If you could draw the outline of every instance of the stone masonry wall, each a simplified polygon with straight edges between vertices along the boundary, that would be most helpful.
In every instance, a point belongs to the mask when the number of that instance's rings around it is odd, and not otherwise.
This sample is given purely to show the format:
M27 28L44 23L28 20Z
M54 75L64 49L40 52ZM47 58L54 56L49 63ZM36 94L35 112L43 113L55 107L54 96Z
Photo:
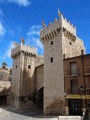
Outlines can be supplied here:
M20 56L19 56L15 57L15 58L13 62L12 76L11 89L11 105L17 108L17 110L19 105L17 104L19 104L18 100L20 85Z
M48 114L52 112L49 112L51 106L51 110L52 109L52 105L51 104L55 102L57 100L61 98L63 99L63 104L64 102L64 84L63 63L62 47L62 35L61 37L62 31L59 32L61 33L57 34L59 35L55 37L51 40L44 41L44 46L45 50L44 55L44 114ZM61 111L58 112L58 105L54 106L53 105L53 110L54 108L57 112L57 115L58 113L61 114ZM53 61L51 64L50 60L52 56L53 57ZM53 41L53 45L51 45L51 41ZM50 32L49 30L48 33ZM64 107L64 104L63 105Z
M27 46L23 44L22 44L20 45L19 45L12 50L11 55L13 59L13 62L12 77L11 94L11 105L15 107L17 109L25 109L34 108L35 106L33 100L34 102L34 95L33 97L35 90L35 59L37 55L36 50L35 48L31 48L30 46Z

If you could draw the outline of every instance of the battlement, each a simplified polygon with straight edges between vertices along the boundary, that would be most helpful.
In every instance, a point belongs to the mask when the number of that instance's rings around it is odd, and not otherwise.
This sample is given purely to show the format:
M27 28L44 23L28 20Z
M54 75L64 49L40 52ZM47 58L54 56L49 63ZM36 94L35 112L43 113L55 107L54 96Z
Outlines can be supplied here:
M59 19L55 18L53 22L49 23L50 24L46 26L43 20L42 23L43 29L41 29L41 31L42 33L44 29L44 31L47 30L51 29L52 27L56 27L57 28L59 24L60 27L60 22L63 26L62 27L64 26L65 28L64 24L67 24L66 28L68 28L69 25L69 28L76 30L76 26L75 26L69 21L61 14L61 17L63 17Z
M13 58L18 55L22 52L26 54L28 54L36 56L37 54L37 49L36 48L32 48L29 46L23 45L19 45L17 46L11 50L11 57Z
M55 28L53 29L58 28L58 24L60 27L60 20L56 18L55 18L53 22L49 23L50 24L46 26L46 25L43 20L42 23L43 29L41 29L41 32L47 32L49 30Z
M46 27L45 25L45 28L43 24L43 28L44 27L40 32L40 38L43 43L45 40L47 40L45 41L53 39L58 36L61 30L61 23L60 22L62 21L60 21L56 19L55 18L54 22L49 24L50 25Z
M43 38L47 40L48 39L54 38L56 35L57 33L58 35L57 30L61 28L61 21L55 18L54 22L49 24L50 25L46 26L43 20L42 23L43 29L41 29L40 34L41 40ZM48 38L48 36L49 36L49 37Z
M68 30L74 35L76 36L76 26L75 26L69 21L65 18L64 18L62 14L62 27L66 28Z
M72 36L76 36L76 27L69 21L65 18L63 16L60 12L58 9L58 11L59 19L57 19L55 18L54 22L49 24L47 27L45 23L44 22L43 20L42 22L43 29L41 29L40 33L42 43L44 39L45 40L52 39L52 38L57 36L58 34L59 32L60 34L60 30L64 29L63 28L67 30L65 31L68 31Z

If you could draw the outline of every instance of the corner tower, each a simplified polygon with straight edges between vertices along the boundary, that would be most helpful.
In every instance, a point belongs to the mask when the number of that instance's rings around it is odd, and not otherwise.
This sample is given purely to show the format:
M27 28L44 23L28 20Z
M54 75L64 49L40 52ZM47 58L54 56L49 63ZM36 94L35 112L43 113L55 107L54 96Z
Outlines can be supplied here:
M76 35L76 27L75 27L69 22L63 16L58 9L59 20L55 19L54 22L49 24L49 26L46 26L43 20L42 23L43 28L40 33L40 38L42 42L44 45L44 114L65 114L65 106L64 89L64 77L63 60L65 58L72 57L80 55L82 49L85 50L84 44L83 44L82 40L79 39ZM76 48L77 46L77 50Z
M64 110L64 81L63 64L63 56L62 52L63 54L62 47L62 33L63 29L62 28L62 23L60 19L59 22L56 18L54 21L54 23L50 23L50 24L47 28L46 26L44 22L45 21L42 21L43 29L40 34L41 36L41 40L44 45L44 114L62 114ZM60 109L60 105L62 110L58 110ZM59 106L58 103L61 103Z
M14 43L15 48L13 50L12 48L11 55L12 59L13 57L13 62L12 77L11 94L11 105L17 109L23 109L34 108L35 106L33 100L33 95L35 91L35 59L37 55L37 52L35 48L31 48L30 46L26 46L24 43L24 42L23 38L20 45L16 43Z

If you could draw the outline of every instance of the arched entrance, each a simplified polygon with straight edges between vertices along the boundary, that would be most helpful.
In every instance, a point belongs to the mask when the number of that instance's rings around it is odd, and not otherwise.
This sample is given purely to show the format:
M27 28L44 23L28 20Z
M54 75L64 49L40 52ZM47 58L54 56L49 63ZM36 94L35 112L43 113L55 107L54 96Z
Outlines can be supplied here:
M1 97L0 95L0 105L6 105L7 103L7 96L6 95L2 95Z
M38 109L43 109L43 89L45 88L41 87L43 88L40 88L37 94L37 105Z

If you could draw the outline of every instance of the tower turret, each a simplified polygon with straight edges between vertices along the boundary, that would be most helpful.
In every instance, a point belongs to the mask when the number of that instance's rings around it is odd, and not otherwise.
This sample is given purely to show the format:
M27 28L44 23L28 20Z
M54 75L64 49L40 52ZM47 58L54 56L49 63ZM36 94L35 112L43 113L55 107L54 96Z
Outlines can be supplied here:
M12 49L11 54L11 56L13 60L12 78L11 93L11 105L18 109L24 109L31 108L33 107L34 109L34 104L32 100L33 99L32 96L35 91L35 78L34 74L35 70L35 59L37 55L37 50L34 48L29 47L31 46L26 46L23 39L21 39L21 41L20 45L18 44L15 45L14 49Z
M55 19L53 23L48 26L44 28L43 29L40 34L41 40L44 45L44 114L58 114L64 113L64 79L63 66L63 62L62 45L62 34L63 30L62 28L62 24L61 20L59 20ZM62 103L61 108L62 106L62 112L60 109L60 104ZM62 15L60 14L59 14L60 16ZM52 112L53 110L53 113Z
M65 18L64 17L58 9L59 20L55 19L53 23L51 23L47 26L43 27L43 28L40 33L40 38L42 42L44 45L44 113L47 114L52 113L52 110L54 114L60 114L64 113L64 76L63 63L63 59L65 58L72 57L76 56L81 55L81 49L83 49L85 48L84 45L80 39L79 40L76 34L76 27L72 24ZM59 104L62 103L62 105ZM59 109L62 108L61 110Z

